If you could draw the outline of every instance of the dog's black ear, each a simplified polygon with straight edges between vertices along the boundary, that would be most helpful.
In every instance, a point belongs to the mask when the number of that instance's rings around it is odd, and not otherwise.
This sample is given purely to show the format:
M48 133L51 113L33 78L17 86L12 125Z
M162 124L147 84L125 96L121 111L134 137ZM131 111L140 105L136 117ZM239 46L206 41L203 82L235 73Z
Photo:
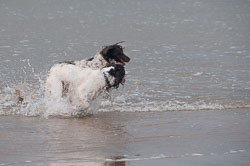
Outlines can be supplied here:
M107 47L104 47L102 51L100 53L103 57L105 60L109 62L109 55L110 53L113 49L113 47L109 46L105 46Z
M110 69L108 73L112 76L115 77L116 75L116 70L112 68L113 69Z
M104 56L108 56L109 52L113 50L117 47L119 47L123 52L123 47L122 47L118 44L123 43L126 41L121 41L112 45L106 46L104 46L102 51L99 53L102 54Z
M105 56L108 52L110 48L106 46L107 47L104 47L100 53L101 55Z
M117 64L113 65L115 64L111 65L112 66L114 66L114 68L110 69L109 74L114 77L115 77L114 85L111 87L118 88L119 86L119 85L122 81L125 75L125 70L123 66L119 64Z

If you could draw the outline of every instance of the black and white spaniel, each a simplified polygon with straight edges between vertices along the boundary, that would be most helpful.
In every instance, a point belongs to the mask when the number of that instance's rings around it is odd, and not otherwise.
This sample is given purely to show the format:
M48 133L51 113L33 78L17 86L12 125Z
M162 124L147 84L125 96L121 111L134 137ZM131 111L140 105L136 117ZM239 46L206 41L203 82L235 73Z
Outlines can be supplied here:
M122 85L125 81L125 70L123 65L119 64L112 64L100 70L98 69L82 68L73 64L63 65L65 64L58 64L58 66L50 69L53 74L48 77L46 83L46 96L51 98L54 101L66 101L73 106L74 106L77 111L84 111L88 109L90 105L104 90L108 90L112 88L118 88L121 83Z
M92 58L79 61L67 61L58 63L52 66L50 70L47 78L45 87L46 91L46 95L50 97L54 100L60 100L66 97L70 103L76 106L78 110L84 110L88 108L90 103L98 96L102 93L104 89L108 90L113 87L118 88L119 84L125 82L125 72L124 67L125 63L130 61L130 58L123 53L123 47L116 43L116 44L105 46L100 53L99 53Z

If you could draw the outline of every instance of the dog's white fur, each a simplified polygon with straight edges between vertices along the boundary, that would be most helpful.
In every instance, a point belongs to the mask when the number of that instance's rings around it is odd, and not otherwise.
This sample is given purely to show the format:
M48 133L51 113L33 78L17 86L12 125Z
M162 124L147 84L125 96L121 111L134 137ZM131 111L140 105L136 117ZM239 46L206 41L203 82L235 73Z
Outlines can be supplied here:
M112 63L117 63L114 60L108 63L103 57L100 53L98 53L92 58L94 59L90 61L85 59L79 61L75 61L73 62L77 65L75 66L78 66L82 68L100 69L107 66Z
M78 110L84 110L89 107L90 103L103 91L107 83L104 77L103 73L107 73L106 74L109 80L110 84L114 84L115 78L109 75L108 72L113 67L106 67L112 64L120 64L125 65L125 62L129 62L130 58L126 56L123 52L123 48L119 45L117 45L121 42L108 46L104 47L102 51L96 54L93 58L80 60L81 61L72 61L64 62L56 64L51 68L47 79L46 86L46 95L50 97L54 100L61 100L65 93L69 102L76 106Z
M79 111L83 111L90 107L91 102L103 92L106 86L106 82L104 76L105 73L111 85L115 83L114 82L115 78L109 75L108 71L115 67L107 67L100 70L96 70L89 68L83 68L75 65L65 64L56 64L51 68L49 76L47 78L46 85L46 96L51 98L52 100L57 101L65 100ZM67 95L63 98L64 95L62 79L64 84L67 88Z

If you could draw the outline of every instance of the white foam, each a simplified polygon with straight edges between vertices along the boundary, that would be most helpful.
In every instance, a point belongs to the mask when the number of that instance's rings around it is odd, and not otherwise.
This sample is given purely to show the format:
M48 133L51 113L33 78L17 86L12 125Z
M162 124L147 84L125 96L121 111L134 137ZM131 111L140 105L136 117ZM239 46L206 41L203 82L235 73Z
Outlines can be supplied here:
M0 115L20 114L26 116L40 116L44 117L55 116L61 116L68 117L73 116L77 116L80 114L76 114L74 106L70 105L63 101L52 101L44 96L44 81L38 77L39 82L40 86L35 86L32 84L27 83L23 83L19 85L7 86L0 90ZM246 108L250 108L250 104L244 103L223 103L199 101L190 102L186 101L180 101L176 100L172 101L156 101L146 100L137 95L135 99L131 99L136 96L127 94L120 95L112 95L111 100L107 99L102 96L92 104L89 110L82 114L82 115L90 113L90 112L94 114L98 112L110 112L114 111L125 112L145 112L149 111L152 112L175 111L185 111L208 110L219 110L223 109ZM16 93L16 88L20 89L21 92L24 98L24 102L18 105Z
M27 116L41 116L46 118L50 116L61 116L65 117L76 116L83 116L90 113L96 113L98 109L99 104L98 103L98 98L92 103L88 109L83 112L76 111L78 109L64 100L68 99L63 99L56 101L49 98L45 97L44 81L38 78L40 86L39 87L31 86L33 85L26 82L15 85L7 86L0 91L0 115L8 115L15 114ZM21 103L18 102L18 97L24 98L23 102ZM21 93L17 94L17 89Z
M191 156L195 157L199 157L204 155L205 154L196 153L192 153Z
M226 154L230 154L239 153L248 152L245 150L230 150L230 151L223 153Z
M30 41L28 40L23 40L19 41L19 43L26 43Z
M198 72L194 74L192 75L194 76L199 76L203 74L203 72Z
M170 101L166 102L156 101L144 101L138 102L132 103L134 102L128 102L128 99L123 95L122 95L109 102L105 101L101 102L101 106L100 111L107 112L111 110L123 112L147 111L182 111L189 110L187 111L198 110L208 110L223 109L227 107L221 104L215 103L206 103L203 101L199 101L191 103L188 103L176 101Z
M107 161L133 161L150 160L160 159L169 158L175 158L192 157L200 157L207 156L222 155L220 154L222 153L213 153L212 152L208 154L196 153L190 153L174 155L170 155L162 154L156 155L145 157L139 157L135 158L126 156L126 158L117 159L113 159L109 158L103 160ZM227 152L223 153L221 154L228 155L226 154L231 154L232 152L235 153L239 153L246 152L246 150L230 150L230 152Z

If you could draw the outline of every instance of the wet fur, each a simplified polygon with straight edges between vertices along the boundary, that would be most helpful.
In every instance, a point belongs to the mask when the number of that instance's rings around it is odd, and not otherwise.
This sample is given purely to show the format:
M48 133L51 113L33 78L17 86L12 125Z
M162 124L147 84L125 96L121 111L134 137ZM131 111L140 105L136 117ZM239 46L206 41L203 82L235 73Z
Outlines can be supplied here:
M123 47L117 44L115 44L113 45L105 46L100 52L93 57L88 59L84 59L80 61L74 61L60 62L62 63L69 64L73 64L80 67L85 68L100 69L107 66L111 64L121 64L126 65L124 64L130 61L130 58L124 54L123 49Z
M112 88L118 88L122 82L125 76L125 70L123 66L119 64L112 64L100 70L93 69L89 68L82 68L75 65L70 65L58 64L50 69L53 74L49 75L46 81L46 96L50 98L54 101L60 101L64 100L75 106L77 110L81 111L81 110L85 111L89 107L93 100L101 94L104 90L108 90ZM107 86L107 81L109 82L110 86ZM106 80L104 75L106 75L107 80Z
M93 57L88 59L84 59L79 61L66 61L60 62L52 66L49 72L46 83L46 95L51 97L57 100L63 97L69 97L70 101L74 101L72 91L75 91L76 87L85 84L88 86L87 84L92 85L91 80L94 84L101 83L94 87L98 89L93 89L93 85L88 88L90 89L86 88L82 93L86 94L87 93L95 93L88 96L92 96L84 98L89 98L92 100L101 93L106 85L106 80L103 76L102 71L105 70L105 67L115 67L115 70L109 70L108 76L112 84L112 87L118 88L122 80L121 79L125 73L123 65L131 60L130 58L123 53L123 47L117 43L112 45L106 46L98 53ZM99 77L95 74L99 72ZM106 87L107 91L111 87ZM119 74L118 70L123 71ZM83 104L87 108L87 104ZM85 109L82 106L81 109ZM89 103L89 101L84 103Z

